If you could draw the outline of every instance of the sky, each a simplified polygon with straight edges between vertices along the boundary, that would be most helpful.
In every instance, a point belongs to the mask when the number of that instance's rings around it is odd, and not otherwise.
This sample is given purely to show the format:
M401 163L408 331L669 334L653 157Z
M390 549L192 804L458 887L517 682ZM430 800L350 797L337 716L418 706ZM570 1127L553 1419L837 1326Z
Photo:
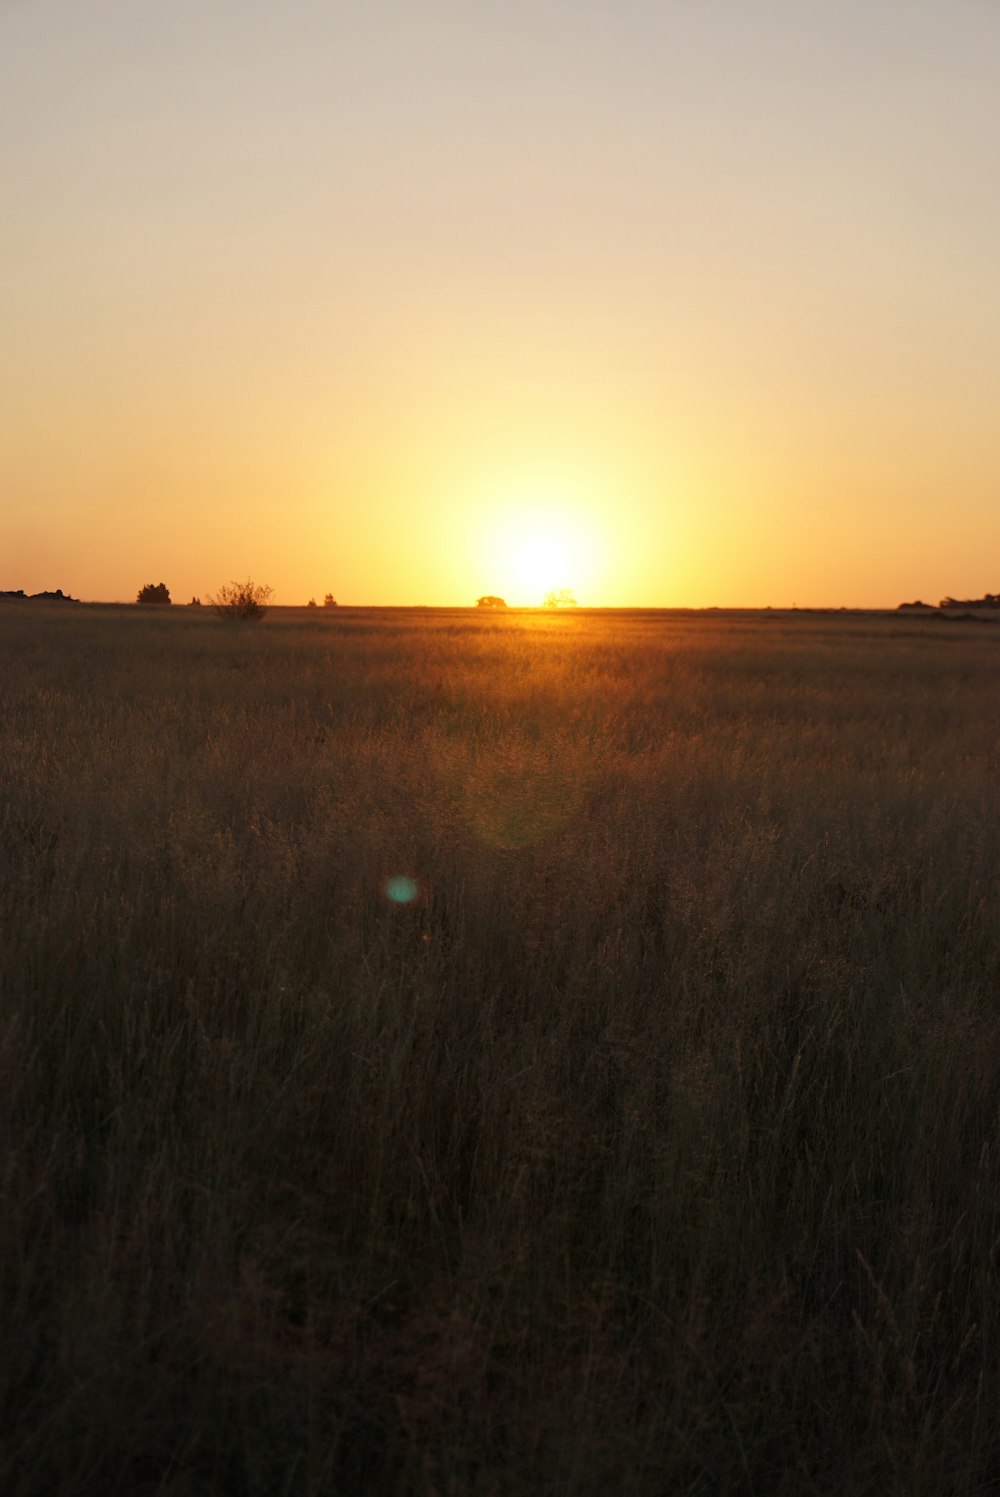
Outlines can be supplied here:
M276 602L463 605L488 592L527 605L564 586L587 606L877 606L1000 590L1000 14L994 0L384 0L86 0L0 0L0 588L61 589L86 599L130 599L143 583L165 581L177 602L246 575L273 586Z

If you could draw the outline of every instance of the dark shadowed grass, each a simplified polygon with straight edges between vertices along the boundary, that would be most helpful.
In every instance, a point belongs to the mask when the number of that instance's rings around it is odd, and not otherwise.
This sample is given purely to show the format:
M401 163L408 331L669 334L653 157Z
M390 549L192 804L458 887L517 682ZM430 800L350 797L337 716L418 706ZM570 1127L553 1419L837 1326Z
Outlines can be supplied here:
M892 619L354 613L282 615L241 633L199 612L57 612L0 612L0 1166L3 1170L0 1470L4 1493L602 1493L992 1493L1000 1482L997 1255L1000 1250L999 631ZM384 891L394 874L414 880L417 898L396 904Z

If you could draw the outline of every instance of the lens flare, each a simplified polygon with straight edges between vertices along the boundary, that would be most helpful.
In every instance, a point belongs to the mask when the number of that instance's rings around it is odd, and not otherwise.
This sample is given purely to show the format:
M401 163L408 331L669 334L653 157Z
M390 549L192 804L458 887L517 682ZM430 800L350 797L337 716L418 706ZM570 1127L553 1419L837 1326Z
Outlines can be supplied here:
M384 886L384 893L391 902L398 904L411 904L418 896L418 886L416 880L406 875L393 875L386 880Z

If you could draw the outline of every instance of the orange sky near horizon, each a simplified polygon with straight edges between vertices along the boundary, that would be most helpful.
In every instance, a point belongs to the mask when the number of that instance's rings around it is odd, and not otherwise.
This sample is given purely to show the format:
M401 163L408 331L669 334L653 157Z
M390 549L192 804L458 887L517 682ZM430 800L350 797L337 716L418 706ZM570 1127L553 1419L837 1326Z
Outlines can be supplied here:
M587 606L878 606L1000 589L1000 89L1000 11L977 0L843 3L541 0L469 8L451 0L265 4L258 0L0 1L0 175L6 186L0 254L0 588L60 588L84 599L130 599L144 582L165 580L177 602L246 574L272 584L279 604L333 592L342 603L455 605L492 592L526 605L565 585Z

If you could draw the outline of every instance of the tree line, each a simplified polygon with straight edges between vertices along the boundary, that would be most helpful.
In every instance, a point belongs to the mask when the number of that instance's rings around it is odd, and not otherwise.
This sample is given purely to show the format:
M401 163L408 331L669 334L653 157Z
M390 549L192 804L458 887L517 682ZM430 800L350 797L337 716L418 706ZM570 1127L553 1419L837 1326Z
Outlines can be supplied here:
M247 580L222 585L216 595L208 595L207 600L219 616L229 620L258 621L267 612L267 605L274 592L270 586ZM162 582L148 583L139 588L136 599L137 604L145 606L167 606L172 604L169 588ZM324 597L323 608L333 608L338 606L333 594L328 592ZM201 606L201 599L195 595L188 606ZM310 598L307 607L317 607L315 598Z

